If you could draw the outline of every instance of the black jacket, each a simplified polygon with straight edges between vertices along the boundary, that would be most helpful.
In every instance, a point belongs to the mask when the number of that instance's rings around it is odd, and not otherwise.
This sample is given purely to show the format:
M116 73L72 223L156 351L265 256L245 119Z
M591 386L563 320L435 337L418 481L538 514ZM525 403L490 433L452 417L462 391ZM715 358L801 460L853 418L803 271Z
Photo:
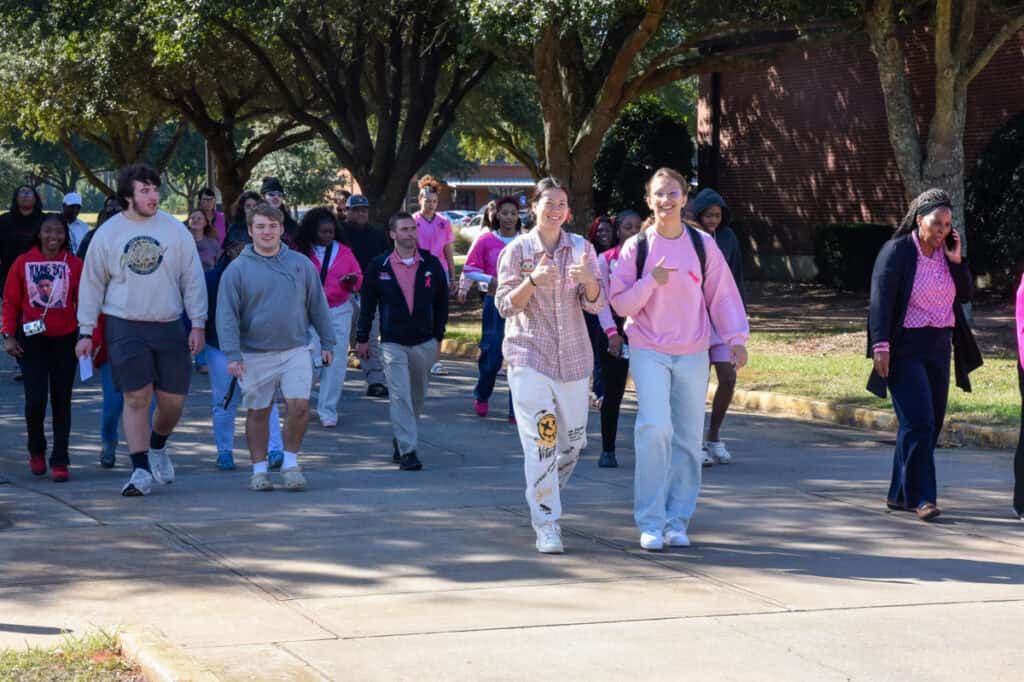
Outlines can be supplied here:
M867 357L873 357L873 345L883 341L890 343L890 370L904 330L903 323L909 303L917 265L917 251L911 234L907 234L890 240L884 244L876 259L872 275L868 330ZM969 373L981 366L983 362L979 348L967 323L962 306L973 298L972 276L966 262L959 264L948 262L949 270L956 288L956 294L953 305L955 324L953 334L954 368L957 386L967 392L971 391ZM888 382L872 369L867 386L870 392L884 399Z
M390 251L380 255L372 260L369 269L364 272L356 339L360 344L368 341L375 312L379 306L381 340L408 346L418 345L434 338L440 343L444 337L448 314L448 289L446 276L440 261L426 250L419 250L422 258L416 274L413 313L411 314L390 262Z
M36 232L43 218L42 212L37 210L25 216L15 209L0 216L0 286L6 282L8 271L17 257L27 252L31 248Z

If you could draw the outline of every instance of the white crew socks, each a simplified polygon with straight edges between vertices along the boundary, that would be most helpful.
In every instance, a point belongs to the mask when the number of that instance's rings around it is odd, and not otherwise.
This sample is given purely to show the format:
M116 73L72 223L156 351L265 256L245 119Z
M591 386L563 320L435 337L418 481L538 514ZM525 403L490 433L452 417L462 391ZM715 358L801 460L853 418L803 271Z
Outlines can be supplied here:
M282 469L289 469L298 467L297 453L287 451L283 451L283 458Z
M261 461L253 463L253 473L258 474L262 473L265 474L268 472L268 464L266 460Z

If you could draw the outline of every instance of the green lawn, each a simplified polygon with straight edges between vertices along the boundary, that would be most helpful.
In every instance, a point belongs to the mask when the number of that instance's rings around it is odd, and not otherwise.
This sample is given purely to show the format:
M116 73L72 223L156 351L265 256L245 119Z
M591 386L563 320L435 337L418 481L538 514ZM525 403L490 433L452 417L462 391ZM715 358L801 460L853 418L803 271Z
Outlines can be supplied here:
M739 374L738 389L759 390L880 409L891 409L891 401L880 399L867 392L865 386L872 365L862 352L843 351L825 354L789 353L779 350L787 343L813 339L814 335L789 332L777 333L754 332L748 347L750 362ZM985 358L985 365L971 374L973 393L965 393L951 384L948 408L948 419L977 424L1018 426L1020 417L1020 402L1014 358ZM463 320L449 324L447 338L470 343L479 343L480 322Z
M21 649L0 649L0 680L17 680L21 682L49 682L53 680L73 680L77 682L143 682L144 678L136 667L121 656L115 635L104 632L77 637L68 637L58 646L47 649L28 647Z
M865 387L871 367L870 361L863 354L844 352L826 356L793 355L774 352L758 353L759 335L755 334L750 345L750 361L748 367L741 371L738 381L739 389L771 391L784 394L890 410L891 401L880 399L867 392ZM985 365L971 374L973 392L965 393L951 384L948 407L948 419L979 424L1016 426L1020 422L1020 403L1015 366L1016 360L1008 358L986 358Z

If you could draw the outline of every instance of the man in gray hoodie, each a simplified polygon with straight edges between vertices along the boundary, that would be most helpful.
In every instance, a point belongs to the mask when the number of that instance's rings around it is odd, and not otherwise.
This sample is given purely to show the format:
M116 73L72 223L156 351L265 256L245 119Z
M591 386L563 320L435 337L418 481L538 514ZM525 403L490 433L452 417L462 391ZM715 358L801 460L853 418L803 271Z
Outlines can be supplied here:
M267 204L260 204L249 215L249 232L253 241L225 270L219 286L216 309L217 332L221 347L228 360L228 370L243 390L242 404L247 410L246 435L253 465L251 488L257 491L273 490L266 461L270 411L277 391L281 391L287 407L284 430L284 458L281 471L286 490L303 491L307 484L296 459L308 424L308 404L312 383L312 362L310 357L308 331L312 325L320 336L323 365L332 363L335 340L326 299L318 274L309 259L281 244L284 217L281 211Z

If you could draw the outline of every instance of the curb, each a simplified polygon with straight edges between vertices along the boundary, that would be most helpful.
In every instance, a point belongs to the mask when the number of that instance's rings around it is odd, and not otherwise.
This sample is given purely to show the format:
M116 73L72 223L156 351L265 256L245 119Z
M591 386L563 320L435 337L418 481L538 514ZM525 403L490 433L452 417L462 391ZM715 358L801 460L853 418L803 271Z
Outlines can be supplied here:
M812 399L764 391L742 390L736 389L732 406L759 413L775 414L885 432L897 433L898 421L892 412L846 404ZM1019 432L1018 428L1005 426L987 426L947 420L939 439L939 445L943 447L970 447L1014 450L1017 446ZM479 350L477 344L446 339L441 346L441 353L448 359L476 360ZM716 386L711 384L708 391L708 401L713 398ZM627 390L635 390L630 377L627 386Z
M138 630L119 631L117 638L123 654L139 666L146 680L150 682L219 682L219 678L211 672L203 668L191 657L164 637L155 629L146 627Z

